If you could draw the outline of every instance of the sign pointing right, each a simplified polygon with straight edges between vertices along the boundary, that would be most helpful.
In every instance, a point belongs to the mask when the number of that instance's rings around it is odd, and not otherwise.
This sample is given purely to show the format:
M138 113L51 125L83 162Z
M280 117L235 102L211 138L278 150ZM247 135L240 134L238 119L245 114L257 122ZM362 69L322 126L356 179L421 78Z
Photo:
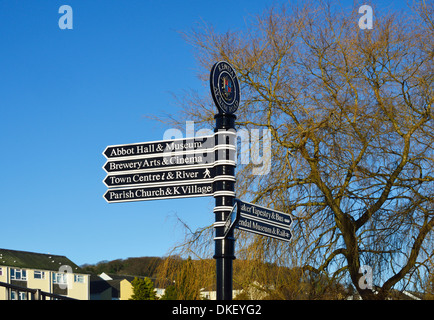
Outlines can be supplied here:
M237 204L239 212L239 220L237 226L238 229L244 230L255 233L275 238L280 240L289 241L292 237L290 230L290 227L292 223L292 218L290 214L285 213L242 201L237 199Z

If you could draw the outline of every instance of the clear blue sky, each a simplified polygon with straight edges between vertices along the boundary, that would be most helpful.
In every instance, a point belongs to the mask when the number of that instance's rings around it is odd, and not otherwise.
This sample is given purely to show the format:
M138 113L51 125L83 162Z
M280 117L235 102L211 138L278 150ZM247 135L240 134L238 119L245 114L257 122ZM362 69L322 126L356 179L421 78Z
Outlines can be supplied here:
M65 255L78 264L141 256L164 256L170 248L183 239L183 232L176 220L175 214L190 224L193 229L213 224L213 197L109 204L102 197L107 189L102 181L106 175L102 167L106 161L101 152L109 145L161 140L167 128L148 119L146 115L178 111L171 96L192 88L202 90L203 86L197 78L198 68L192 48L182 39L178 32L187 30L202 20L222 31L244 27L244 17L261 12L272 1L246 0L193 0L125 0L101 1L95 0L29 1L0 0L0 153L1 186L0 191L0 248ZM73 8L73 30L62 30L58 27L59 7L66 4Z

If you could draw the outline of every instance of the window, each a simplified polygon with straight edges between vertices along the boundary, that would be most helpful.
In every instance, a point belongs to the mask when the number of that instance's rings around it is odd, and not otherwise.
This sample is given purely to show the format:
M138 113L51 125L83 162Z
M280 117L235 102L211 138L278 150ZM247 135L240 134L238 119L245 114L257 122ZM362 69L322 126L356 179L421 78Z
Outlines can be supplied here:
M13 300L27 300L27 293L25 292L21 292L11 291L10 295L10 299Z
M65 273L53 273L53 283L56 284L67 284L67 274Z
M45 279L45 272L43 271L34 271L34 279Z
M16 269L12 268L11 271L11 280L15 280L26 281L27 279L27 275L26 270L20 269Z
M78 275L74 274L74 282L80 283L84 283L84 276L82 275Z
M0 276L4 275L3 274L3 270L0 266Z

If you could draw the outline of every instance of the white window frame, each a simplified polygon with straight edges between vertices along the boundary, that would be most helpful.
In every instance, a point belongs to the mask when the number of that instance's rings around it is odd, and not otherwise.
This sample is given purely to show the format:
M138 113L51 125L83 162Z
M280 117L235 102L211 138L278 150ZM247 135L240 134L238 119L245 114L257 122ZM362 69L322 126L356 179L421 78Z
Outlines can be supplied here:
M10 272L11 272L10 280L23 281L27 281L27 271L24 269L15 268L11 268Z
M67 274L68 273L53 273L53 283L56 284L66 284L68 283Z
M85 281L84 277L83 275L75 274L74 275L74 282L79 283L84 283Z
M44 271L36 270L34 272L34 279L40 280L44 280L45 278L45 273Z
M23 291L18 292L18 295L17 292L12 290L10 293L10 300L27 300L28 297L26 292L21 292Z

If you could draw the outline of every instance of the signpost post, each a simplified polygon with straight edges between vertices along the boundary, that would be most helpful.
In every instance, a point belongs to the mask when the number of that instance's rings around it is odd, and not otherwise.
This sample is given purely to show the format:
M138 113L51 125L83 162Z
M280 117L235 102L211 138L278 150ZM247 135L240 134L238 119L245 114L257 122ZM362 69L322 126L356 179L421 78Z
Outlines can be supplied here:
M225 235L224 229L225 223L233 208L235 196L235 160L232 164L219 164L214 167L215 175L214 187L215 209L214 207L215 221L214 225L215 231L215 250L214 259L216 259L216 294L217 300L232 300L232 280L233 270L232 263L235 258L234 251L235 241L232 230ZM226 147L229 143L226 139L234 141L235 134L232 136L234 127L235 115L219 114L215 116L217 125L215 130L227 131L228 135L217 135L220 141L216 141L217 146ZM223 162L222 160L230 160L229 157L233 154L232 149L220 149L216 150L216 161Z
M214 192L215 204L214 212L215 214L215 221L214 225L215 231L215 251L214 258L216 261L216 296L217 300L232 300L232 284L234 252L235 241L232 229L225 233L225 224L231 212L234 205L235 193L235 160L232 156L236 153L231 151L231 146L235 147L235 121L236 117L233 113L237 110L240 100L240 87L234 70L228 63L222 61L215 63L212 68L210 76L210 87L213 99L218 109L219 113L215 115L216 123L215 133L222 133L217 135L215 160L220 164L214 166L215 172ZM228 164L223 164L225 160Z

